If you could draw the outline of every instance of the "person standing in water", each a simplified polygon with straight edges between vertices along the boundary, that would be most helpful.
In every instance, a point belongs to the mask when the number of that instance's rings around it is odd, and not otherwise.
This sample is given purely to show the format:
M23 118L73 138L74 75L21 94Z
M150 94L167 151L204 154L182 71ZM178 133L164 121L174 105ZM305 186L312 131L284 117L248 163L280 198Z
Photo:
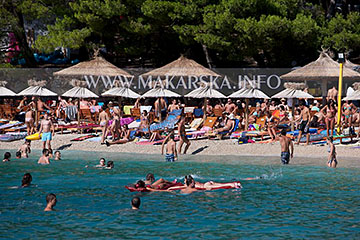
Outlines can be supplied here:
M31 153L31 140L26 139L23 145L22 144L18 150L21 153L21 157L24 158L28 158L28 154Z
M335 147L333 143L333 136L332 138L331 136L327 138L328 150L329 156L328 154L328 159L327 163L328 167L336 168L336 167L338 163L336 157L336 151Z
M180 121L178 124L178 132L180 140L178 149L178 153L181 154L181 149L184 143L186 144L183 154L187 154L186 153L191 144L186 135L185 126L185 117L182 113Z
M54 211L54 208L52 208L56 205L57 201L56 195L52 193L51 193L46 196L46 200L47 204L45 209L43 210L46 211Z
M281 160L283 164L288 164L290 160L290 158L293 158L294 147L293 146L292 140L288 137L286 135L286 130L284 129L283 128L280 134L279 140L281 147Z
M169 162L172 162L177 161L178 155L177 157L176 143L174 139L174 134L170 134L169 139L169 140L166 145L166 151L165 160ZM162 155L163 153L163 148L162 150Z
M52 137L54 134L54 127L50 119L49 118L47 111L44 116L44 118L41 122L39 133L40 135L42 132L42 137L41 139L43 143L43 149L46 149L46 144L48 147L48 149L51 149L51 143Z
M50 164L49 155L49 150L47 149L43 149L42 153L44 154L39 158L38 163L39 164L45 165Z

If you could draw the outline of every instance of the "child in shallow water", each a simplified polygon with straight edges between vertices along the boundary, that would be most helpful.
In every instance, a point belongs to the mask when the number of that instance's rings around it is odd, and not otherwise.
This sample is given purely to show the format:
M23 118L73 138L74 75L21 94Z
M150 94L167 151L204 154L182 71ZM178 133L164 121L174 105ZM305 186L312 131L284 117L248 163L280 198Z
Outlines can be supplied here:
M336 168L338 162L336 158L336 151L335 147L333 143L333 137L331 136L327 138L328 150L329 156L328 154L328 159L327 163L328 167Z

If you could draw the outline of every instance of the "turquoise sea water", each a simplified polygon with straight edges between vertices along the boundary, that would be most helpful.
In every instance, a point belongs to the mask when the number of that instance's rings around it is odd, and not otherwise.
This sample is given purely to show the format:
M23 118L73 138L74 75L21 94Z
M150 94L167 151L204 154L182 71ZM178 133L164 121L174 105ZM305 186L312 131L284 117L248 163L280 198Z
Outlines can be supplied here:
M327 239L360 239L360 168L346 168L330 169L324 166L270 165L258 158L251 159L237 156L221 157L192 157L183 162L165 163L159 156L151 155L146 156L133 154L94 153L63 151L63 160L55 162L48 166L40 166L36 164L38 151L29 158L0 164L0 238L9 239L81 238L120 239ZM249 177L264 177L253 181L242 181L243 190L222 190L199 192L188 195L164 192L144 193L131 193L123 187L144 177L149 172L155 173L155 177L161 177L172 180L191 173L197 181L227 181ZM107 170L83 167L87 165L96 165L100 156L115 161L115 169ZM43 212L46 194L51 192L57 195L58 201L55 212ZM20 185L22 176L26 171L33 175L33 187L15 189L11 187ZM130 201L133 196L139 196L142 202L140 211L130 210ZM4 151L0 150L1 157Z

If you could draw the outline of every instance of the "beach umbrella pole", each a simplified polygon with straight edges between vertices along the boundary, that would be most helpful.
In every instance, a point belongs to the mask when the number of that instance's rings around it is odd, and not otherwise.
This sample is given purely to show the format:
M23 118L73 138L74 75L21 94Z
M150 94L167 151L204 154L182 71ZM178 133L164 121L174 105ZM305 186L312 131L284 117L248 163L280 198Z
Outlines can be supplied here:
M294 125L295 117L294 118L295 106L294 108L295 104L295 100L293 98L291 110L292 114L291 128L291 132L292 131L296 130L294 129Z
M207 102L207 98L204 98L204 104L203 119L204 123L205 122L206 116Z
M77 115L78 119L78 126L80 126L80 99L78 99L78 117Z
M245 131L249 130L248 129L249 118L248 117L248 110L249 100L247 97L245 100L246 105L245 108Z

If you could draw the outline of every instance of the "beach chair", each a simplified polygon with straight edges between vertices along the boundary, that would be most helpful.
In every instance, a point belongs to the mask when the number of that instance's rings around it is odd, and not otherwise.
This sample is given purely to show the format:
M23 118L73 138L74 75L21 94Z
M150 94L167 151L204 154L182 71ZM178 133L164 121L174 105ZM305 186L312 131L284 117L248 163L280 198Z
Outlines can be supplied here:
M131 116L134 118L140 118L141 114L140 109L138 108L132 108L130 109L131 113Z
M3 116L2 117L7 119L12 120L14 117L16 113L15 109L9 105L6 105L5 104L1 105L1 107Z
M260 127L260 129L264 127L266 122L266 116L261 116L256 119L256 125L257 123Z
M197 118L202 117L204 113L202 109L198 108L194 109L193 115Z
M195 107L185 107L184 110L185 118L186 122L192 122L194 118L193 112L194 112Z
M190 124L190 128L185 130L188 132L193 131L197 131L203 122L203 119L201 118L195 118Z
M240 123L240 119L235 118L235 123L233 128L227 131L225 131L217 133L212 132L206 135L210 138L211 137L212 137L216 136L218 139L222 139L225 136L229 135L234 132L238 129Z
M202 128L198 131L191 131L186 133L187 137L191 139L197 139L205 137L206 134L211 130L212 130L217 120L217 117L207 117L204 122Z
M96 117L95 115L97 114L95 114L93 115L90 110L91 109L80 109L80 120L85 120L87 122L96 123L97 121Z

